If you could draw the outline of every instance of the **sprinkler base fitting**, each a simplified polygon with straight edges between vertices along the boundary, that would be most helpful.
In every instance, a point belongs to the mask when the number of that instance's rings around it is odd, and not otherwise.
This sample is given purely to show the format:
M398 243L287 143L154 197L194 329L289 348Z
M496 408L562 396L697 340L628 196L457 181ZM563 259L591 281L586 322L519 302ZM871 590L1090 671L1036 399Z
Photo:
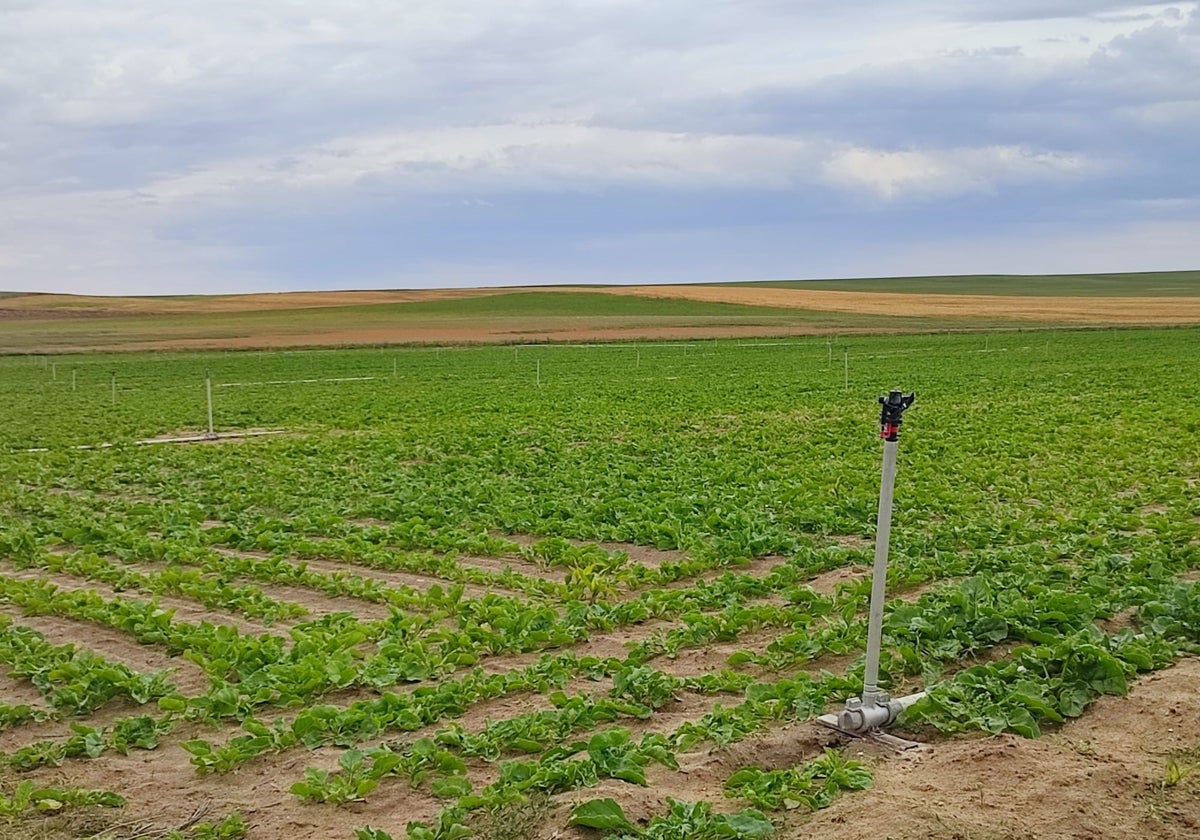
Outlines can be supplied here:
M904 710L926 695L924 691L894 699L885 692L877 692L865 700L858 698L849 698L841 712L819 716L816 721L819 725L848 735L874 739L900 750L911 749L920 745L880 731L884 727L893 723Z

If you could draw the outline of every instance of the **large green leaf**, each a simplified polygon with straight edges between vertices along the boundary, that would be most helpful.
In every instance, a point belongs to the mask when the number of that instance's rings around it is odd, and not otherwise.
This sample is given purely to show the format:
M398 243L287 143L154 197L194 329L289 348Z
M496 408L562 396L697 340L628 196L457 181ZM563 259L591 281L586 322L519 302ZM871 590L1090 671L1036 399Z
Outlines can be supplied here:
M639 830L628 820L619 804L611 798L591 799L578 805L573 810L567 822L571 825L577 825L606 831L635 833Z

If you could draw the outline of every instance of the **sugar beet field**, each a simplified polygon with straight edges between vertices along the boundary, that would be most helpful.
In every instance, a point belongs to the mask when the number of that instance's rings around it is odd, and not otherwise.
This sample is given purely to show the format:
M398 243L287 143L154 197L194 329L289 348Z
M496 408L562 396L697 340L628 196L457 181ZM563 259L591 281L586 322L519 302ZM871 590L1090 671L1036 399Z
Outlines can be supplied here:
M1200 735L1195 698L1200 646L1200 330L1041 332L668 344L10 357L0 361L0 836L16 838L639 838L1111 836L1104 831L1195 837ZM895 694L929 688L893 731L926 745L902 756L817 728L811 721L861 690L881 451L876 398L895 386L918 393L901 436L884 631L883 684ZM211 370L215 431L269 433L188 444L136 441L207 432L205 373ZM1137 746L1105 758L1111 722L1132 708ZM1178 684L1175 701L1138 693Z

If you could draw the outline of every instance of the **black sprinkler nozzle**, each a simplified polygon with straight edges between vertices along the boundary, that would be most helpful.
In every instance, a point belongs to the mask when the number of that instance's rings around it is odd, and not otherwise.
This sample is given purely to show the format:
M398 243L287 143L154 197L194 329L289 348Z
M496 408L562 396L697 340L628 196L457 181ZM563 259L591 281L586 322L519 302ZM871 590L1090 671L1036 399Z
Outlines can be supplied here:
M915 393L903 394L899 389L893 389L888 395L879 397L881 408L880 424L881 428L880 436L886 441L894 441L898 440L899 429L904 411L910 407L915 399Z

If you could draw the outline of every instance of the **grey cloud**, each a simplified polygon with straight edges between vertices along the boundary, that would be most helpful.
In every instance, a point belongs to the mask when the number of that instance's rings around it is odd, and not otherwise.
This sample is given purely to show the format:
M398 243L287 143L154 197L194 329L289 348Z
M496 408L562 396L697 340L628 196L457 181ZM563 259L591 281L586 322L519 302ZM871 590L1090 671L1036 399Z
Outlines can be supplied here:
M517 264L521 250L544 255L546 276L591 257L568 243L595 237L636 238L635 223L661 242L660 264L691 258L670 249L708 226L735 250L739 234L783 250L786 236L746 234L755 225L821 228L808 245L832 247L840 230L878 220L873 236L982 224L1013 226L1035 206L1048 217L1194 218L1200 168L1193 166L1199 14L1184 27L1132 23L1089 58L1030 59L1027 21L1159 14L1149 5L1065 0L969 3L867 0L853 6L777 0L622 0L610 3L519 0L494 5L465 0L241 3L225 0L190 6L140 0L115 5L66 2L9 4L0 13L0 187L0 265L24 264L30 277L55 277L56 241L116 278L143 263L164 274L175 261L195 277L217 270L261 285L302 271L323 272L352 241L374 250L360 269L388 275L389 243L404 232L429 245L422 264L441 264L434 245ZM307 218L303 263L284 258L293 228L271 228L270 217ZM422 213L472 232L443 242L423 226ZM538 233L565 217L567 245L553 250ZM1055 25L1064 44L1111 30ZM969 32L995 35L951 44L944 34L947 20ZM519 204L523 223L494 238L497 223ZM772 271L787 263L766 253L756 271ZM817 225L837 213L841 228Z

